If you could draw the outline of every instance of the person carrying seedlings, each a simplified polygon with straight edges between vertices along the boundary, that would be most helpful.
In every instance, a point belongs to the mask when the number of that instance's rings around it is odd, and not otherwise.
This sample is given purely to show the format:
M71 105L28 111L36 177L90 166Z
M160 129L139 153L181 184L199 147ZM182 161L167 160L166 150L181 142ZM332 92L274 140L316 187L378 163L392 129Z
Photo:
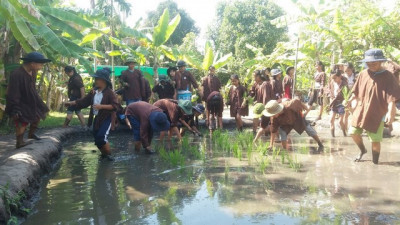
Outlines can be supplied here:
M214 125L212 122L215 118L215 116L217 120L217 124L216 128L223 129L223 123L222 118L224 106L223 97L220 92L216 91L215 91L209 94L206 102L207 118L207 123L209 127L210 131L214 129Z
M97 72L91 77L95 78L95 86L94 91L87 94L84 98L73 101L67 102L64 104L67 106L74 106L78 109L85 108L89 106L93 106L90 113L94 117L93 128L93 135L95 140L95 144L100 151L102 159L107 159L110 161L114 160L111 153L110 145L108 141L108 137L110 129L114 129L115 122L116 116L116 112L119 106L118 102L117 97L112 89L112 84L110 78L110 74L111 70L109 68L106 68L95 71Z
M273 69L271 72L273 79L271 82L272 89L273 93L274 99L277 100L281 99L283 95L283 86L281 78L282 76L282 71L279 69Z
M154 86L152 91L157 94L159 99L174 99L175 91L175 89L172 83L169 81L168 76L164 75L159 75L157 84Z
M400 99L400 86L393 74L384 68L382 64L386 59L381 49L371 49L365 52L365 57L361 62L366 63L368 68L361 72L352 90L353 95L347 104L349 106L351 101L355 99L357 102L356 106L353 112L352 123L349 133L360 150L360 155L355 159L358 163L367 151L361 136L364 130L367 131L367 134L372 144L372 160L374 164L378 164L381 147L381 143L383 136L383 131L385 123L390 126L393 123L396 110L395 107L395 102Z
M339 115L339 123L342 130L344 136L347 136L346 132L345 121L344 123L345 108L343 104L344 99L343 92L342 92L344 88L348 88L347 84L347 80L346 78L342 76L342 74L340 70L336 70L331 72L331 81L329 85L330 95L330 108L331 112L330 125L331 133L332 137L335 137L335 123L336 115Z
M35 134L41 119L45 119L49 110L48 108L39 95L36 89L36 78L38 71L42 69L45 63L51 62L51 60L47 59L39 52L31 52L22 58L23 64L11 73L8 84L6 95L6 104L5 113L9 115L13 120L15 124L16 140L16 148L18 149L27 145L28 143L23 141L24 134L27 127L30 123L30 127L28 137L30 139L40 140L41 138Z
M134 102L145 100L146 96L145 89L145 84L143 76L140 70L136 69L135 68L135 64L138 64L137 63L134 59L130 58L124 63L128 66L128 69L121 72L120 81L120 82L123 88L124 86L123 97L124 101L126 101L126 105L128 106L130 104Z
M178 100L178 101L171 99L161 99L154 103L154 107L155 106L161 109L166 115L170 123L170 128L168 138L169 141L174 132L175 133L180 141L182 138L179 131L178 126L179 121L183 126L187 127L190 132L195 133L196 133L185 121L185 115L191 115L193 114L192 109L192 105L191 101L187 100ZM161 132L160 137L160 141L163 141L165 134L165 132Z
M192 74L188 71L186 69L187 65L185 61L180 60L180 61L177 62L178 71L176 73L175 77L176 83L176 87L177 91L185 91L187 90L192 91L192 87L196 89L198 88L198 85L195 79Z
M323 106L324 106L323 102L323 98L325 82L325 66L321 61L317 61L315 67L317 71L316 72L314 76L314 84L309 94L309 99L308 103L309 109L308 111L310 111L314 103L317 103L320 107L318 116L315 121L320 120L321 120L323 111ZM307 115L307 112L304 114Z
M193 114L191 115L187 115L183 116L185 117L184 121L195 131L195 135L198 136L202 136L201 132L198 129L198 117L203 114L204 114L205 110L205 108L202 104L198 104L195 106L193 106ZM185 132L185 126L182 126L180 130L181 136L183 136Z
M286 74L287 74L284 78L282 83L283 87L283 93L284 91L283 98L289 99L291 99L293 98L292 94L293 94L294 74L294 67L288 67L286 70Z
M75 67L70 66L66 66L64 69L65 74L69 77L68 86L68 95L69 101L76 101L74 100L82 99L85 95L85 89L82 78L77 72L75 68ZM64 123L63 127L65 128L68 127L71 120L74 112L77 116L81 124L82 128L86 128L85 123L84 117L80 110L75 108L75 106L71 106L67 108L67 116Z
M231 78L231 83L232 85L229 91L228 98L229 96L230 113L231 117L234 117L235 119L238 131L242 131L243 129L243 122L241 117L243 116L247 116L249 111L247 101L247 91L245 87L241 85L238 75L232 75Z
M131 130L133 131L133 135L135 143L135 151L140 151L142 145L145 150L145 154L153 154L156 152L152 149L151 144L153 137L153 132L159 132L168 131L170 128L170 123L167 117L159 107L158 107L142 101L133 103L128 106L125 113L126 117L126 123Z
M279 131L283 149L287 149L287 136L293 128L297 133L302 134L304 131L318 143L318 152L322 152L324 147L317 134L317 133L305 119L302 113L307 111L308 107L299 100L295 99L288 101L286 101L280 104L277 100L272 100L267 103L263 112L263 115L271 119L270 131L271 129L270 148L271 150L274 146L275 139Z

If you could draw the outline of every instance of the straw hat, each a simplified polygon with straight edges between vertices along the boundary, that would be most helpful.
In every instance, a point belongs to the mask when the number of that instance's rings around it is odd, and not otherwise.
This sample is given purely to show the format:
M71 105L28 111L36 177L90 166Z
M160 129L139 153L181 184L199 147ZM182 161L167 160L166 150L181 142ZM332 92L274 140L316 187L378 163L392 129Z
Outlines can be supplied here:
M271 117L274 116L279 113L283 111L283 105L278 103L279 102L275 100L271 100L266 104L265 109L263 112L263 115L267 117Z

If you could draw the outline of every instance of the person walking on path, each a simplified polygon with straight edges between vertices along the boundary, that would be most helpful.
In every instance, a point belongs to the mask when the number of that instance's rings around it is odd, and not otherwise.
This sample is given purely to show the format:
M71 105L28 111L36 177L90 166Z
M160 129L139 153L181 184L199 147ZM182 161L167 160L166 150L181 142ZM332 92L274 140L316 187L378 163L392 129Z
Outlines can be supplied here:
M195 131L191 129L191 128L185 121L185 115L191 115L193 114L192 109L192 103L188 100L181 100L165 99L161 99L154 103L154 107L155 106L161 109L166 115L170 123L170 128L168 136L168 140L170 140L174 132L175 133L180 141L182 138L179 131L178 126L179 122L186 127L187 127L190 132L195 133ZM165 134L165 132L161 132L160 137L160 141L163 141Z
M325 65L320 61L318 61L315 66L316 70L317 70L314 76L314 85L311 90L309 94L310 100L309 98L308 104L309 108L309 112L314 103L317 103L320 107L318 116L315 121L320 120L321 120L324 107L323 101L323 97L326 77L325 70Z
M302 134L304 131L318 143L318 152L322 152L324 147L317 133L305 119L302 113L308 110L307 106L297 99L292 99L294 100L286 101L280 104L278 101L274 100L269 101L266 105L264 110L263 115L271 118L271 128L270 149L274 148L275 139L279 131L283 149L287 149L287 136L293 128L298 134Z
M69 101L74 101L80 99L82 99L85 95L85 89L82 78L77 72L75 68L75 67L70 66L66 66L64 69L65 74L69 77L68 86L68 95ZM74 106L71 106L67 108L67 116L64 123L63 127L65 128L68 127L74 113L76 114L81 124L82 128L86 128L85 124L85 120L83 115L81 111Z
M197 89L198 87L198 85L192 74L188 71L186 69L187 65L185 61L178 61L177 65L178 69L175 76L176 86L177 91L184 91L188 90L192 92L193 87L194 88Z
M330 105L331 115L330 122L331 136L335 138L335 125L336 115L339 115L339 123L345 137L346 135L347 137L346 130L344 119L345 111L345 107L343 104L344 99L343 92L342 92L344 88L348 88L347 84L347 80L346 78L342 76L342 74L340 70L336 70L331 72L331 81L329 85L330 95L330 101L331 99Z
M112 89L112 84L110 78L110 71L107 67L103 69L97 70L93 76L91 76L95 78L95 91L88 93L84 98L69 102L64 103L67 106L74 106L78 109L85 108L92 105L92 109L90 113L94 116L93 129L93 135L95 140L95 144L101 153L101 157L112 161L113 157L111 156L111 152L110 145L108 142L108 137L110 129L114 129L115 122L116 116L116 112L119 106L118 102L117 97Z
M125 64L128 66L128 70L122 71L120 78L120 82L122 86L123 88L124 86L123 96L123 100L126 101L126 105L128 106L130 104L134 102L145 100L146 96L145 89L145 84L143 76L140 70L136 69L135 68L136 61L133 59L128 59Z
M271 82L272 89L274 98L272 99L279 100L283 97L283 86L281 78L282 76L282 71L279 69L273 69L271 72L273 78Z
M126 116L126 123L131 130L132 130L135 143L135 151L140 151L142 145L145 150L146 154L153 154L156 152L152 149L151 144L153 137L153 133L156 132L168 131L170 128L170 123L167 117L159 107L158 107L142 101L133 103L127 106L125 114Z
M243 129L243 122L241 117L244 116L248 116L249 110L246 97L247 97L247 91L245 87L241 85L238 75L232 75L231 78L231 83L232 85L229 91L228 95L229 99L230 111L230 116L234 118L235 118L238 131L242 131Z
M378 164L381 148L381 143L383 135L384 124L389 125L393 124L395 113L395 102L400 99L400 87L394 75L383 67L382 63L386 61L382 50L378 49L371 49L365 52L365 56L362 62L367 64L367 68L361 72L352 90L353 95L347 104L349 105L354 98L357 102L357 103L353 113L352 124L349 133L360 150L360 154L356 159L357 162L361 161L362 157L367 151L361 136L364 130L367 131L368 136L372 144L372 160L374 164Z
M294 72L294 67L288 67L286 70L286 75L283 80L282 85L283 85L283 89L284 95L283 93L283 98L290 99L294 98L293 97L292 94L293 96Z
M21 58L23 62L22 66L15 70L11 73L7 89L6 98L6 107L5 111L14 121L16 129L16 149L26 146L27 144L23 139L26 128L30 123L28 138L30 139L41 140L35 133L37 130L41 119L45 119L49 110L48 108L39 95L36 89L36 78L38 71L42 69L45 62L46 63L51 62L51 60L45 58L41 53L36 52L32 52Z

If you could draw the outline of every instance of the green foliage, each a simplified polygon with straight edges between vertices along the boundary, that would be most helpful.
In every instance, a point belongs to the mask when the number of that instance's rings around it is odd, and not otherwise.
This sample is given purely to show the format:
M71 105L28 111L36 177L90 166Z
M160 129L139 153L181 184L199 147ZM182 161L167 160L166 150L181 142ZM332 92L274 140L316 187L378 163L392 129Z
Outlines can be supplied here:
M18 224L18 221L17 214L28 214L30 211L30 209L25 208L22 203L22 202L26 197L25 192L21 191L15 194L11 194L9 188L9 184L5 185L7 186L0 186L0 197L2 198L5 208L5 209L9 216L10 217L7 222L7 225L11 225Z
M170 0L166 0L168 1L161 2L154 11L148 12L147 17L144 23L144 27L154 27L157 22L161 16L163 11L167 8L171 16L181 15L181 20L175 31L171 36L167 42L167 44L171 46L176 45L180 45L184 42L184 38L190 33L198 34L199 32L198 28L195 26L195 22L185 10L179 9L177 3Z
M159 21L157 26L154 28L153 35L153 42L154 46L158 47L164 44L170 37L175 30L178 25L180 21L180 14L176 15L169 23L169 18L170 18L168 9L165 9Z

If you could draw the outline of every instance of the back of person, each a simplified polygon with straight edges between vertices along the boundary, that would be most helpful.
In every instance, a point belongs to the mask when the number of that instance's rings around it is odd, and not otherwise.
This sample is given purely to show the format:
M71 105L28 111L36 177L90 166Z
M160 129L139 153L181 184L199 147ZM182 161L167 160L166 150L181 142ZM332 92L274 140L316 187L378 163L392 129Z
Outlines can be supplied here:
M211 93L210 94L207 99L206 104L207 102L207 109L211 115L217 115L220 117L222 117L223 109L223 98L220 92L215 91Z

